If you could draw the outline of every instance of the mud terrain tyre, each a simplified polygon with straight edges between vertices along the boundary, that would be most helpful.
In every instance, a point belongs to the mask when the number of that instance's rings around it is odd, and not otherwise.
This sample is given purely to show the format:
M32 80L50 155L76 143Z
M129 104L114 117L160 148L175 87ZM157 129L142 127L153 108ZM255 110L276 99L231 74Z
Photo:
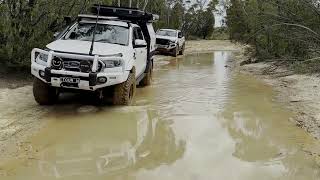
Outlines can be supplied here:
M139 84L139 85L143 87L151 85L153 72L152 73L153 69L153 64L151 61L150 63L147 67L147 69L148 67L147 72L145 76L141 81Z
M127 81L117 85L115 85L114 90L112 103L115 105L131 105L133 100L135 96L136 88L136 82L135 75L134 73L130 73L128 77Z
M176 46L176 47L172 54L173 57L177 57L179 54L179 46Z
M181 47L183 48L179 51L179 55L183 55L185 50L185 44Z
M51 87L47 84L40 80L36 78L35 78L33 82L33 94L36 102L40 105L53 105L58 100L58 96L59 96L56 88Z

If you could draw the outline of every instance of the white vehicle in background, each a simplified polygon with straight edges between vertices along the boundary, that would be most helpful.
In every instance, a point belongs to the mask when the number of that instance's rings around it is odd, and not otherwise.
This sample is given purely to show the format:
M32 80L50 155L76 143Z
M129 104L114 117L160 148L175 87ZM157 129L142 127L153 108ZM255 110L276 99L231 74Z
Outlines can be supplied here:
M127 105L131 104L135 94L137 83L141 86L148 86L151 82L153 63L153 57L155 50L155 33L152 24L159 16L151 14L135 9L123 8L95 5L92 9L92 15L79 15L77 21L72 24L61 33L56 35L56 40L46 46L46 50L37 49L33 49L31 57L31 73L35 77L33 91L35 99L40 105L50 105L56 102L60 93L72 89L96 92L99 101L106 102L111 100L114 105Z
M185 38L180 30L168 29L159 29L156 34L156 39L157 51L159 51L161 53L168 53L175 57L179 56L177 55L182 55L184 54L185 46Z

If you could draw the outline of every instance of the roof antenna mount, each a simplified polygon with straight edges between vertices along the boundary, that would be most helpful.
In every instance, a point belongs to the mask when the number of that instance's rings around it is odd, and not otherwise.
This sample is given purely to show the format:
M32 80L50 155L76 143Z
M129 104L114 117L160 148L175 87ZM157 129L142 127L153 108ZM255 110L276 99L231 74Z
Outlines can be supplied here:
M96 20L95 29L94 31L92 40L90 49L89 54L90 55L94 55L91 53L93 53L95 38L95 37L97 29L98 23L100 12L100 2L97 10L97 16Z

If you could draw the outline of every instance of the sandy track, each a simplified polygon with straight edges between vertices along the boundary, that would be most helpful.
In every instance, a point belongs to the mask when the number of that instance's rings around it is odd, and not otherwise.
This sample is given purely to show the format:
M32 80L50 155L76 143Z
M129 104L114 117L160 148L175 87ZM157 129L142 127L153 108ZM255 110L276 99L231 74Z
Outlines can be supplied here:
M0 153L0 158L11 157L9 156L13 155L22 144L25 139L36 132L47 123L40 118L49 111L47 108L38 106L33 99L32 90L32 86L24 86L24 87L13 89L4 88L0 89Z

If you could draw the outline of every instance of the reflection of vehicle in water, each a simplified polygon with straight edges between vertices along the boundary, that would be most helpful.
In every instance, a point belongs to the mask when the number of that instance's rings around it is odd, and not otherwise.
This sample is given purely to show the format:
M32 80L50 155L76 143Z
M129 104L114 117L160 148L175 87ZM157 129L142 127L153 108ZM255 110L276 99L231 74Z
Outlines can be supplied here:
M58 178L74 176L104 176L106 175L111 176L126 172L130 173L142 167L147 168L153 168L163 164L170 164L174 162L183 155L185 148L185 144L176 140L173 132L166 121L159 120L153 112L142 110L134 113L120 112L114 117L108 119L108 123L112 125L112 129L109 128L105 131L98 129L96 133L100 137L95 137L89 142L84 142L88 144L64 145L60 148L53 150L49 149L42 153L42 157L38 164L41 175L47 177L53 177Z

